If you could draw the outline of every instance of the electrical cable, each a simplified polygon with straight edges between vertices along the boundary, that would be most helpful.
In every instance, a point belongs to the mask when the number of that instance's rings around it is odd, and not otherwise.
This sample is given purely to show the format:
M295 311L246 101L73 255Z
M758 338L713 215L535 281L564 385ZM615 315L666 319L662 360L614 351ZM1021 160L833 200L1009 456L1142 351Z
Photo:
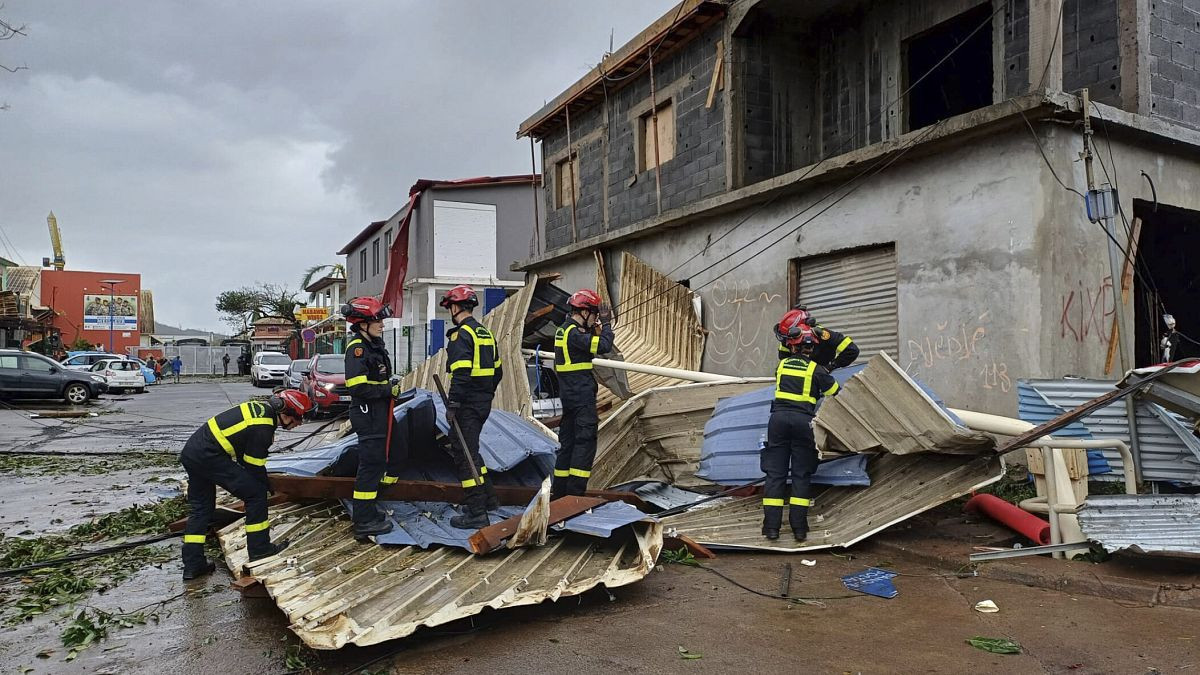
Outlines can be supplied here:
M945 63L977 33L994 19L1006 7L1002 3L993 13L936 63L878 111L862 128L867 129L880 120L884 114L890 110L923 81ZM698 257L707 253L711 246L719 242L739 228L753 217L779 199L782 193L777 192L741 219L715 240L709 241L694 254L663 275L670 278L683 267ZM859 138L861 132L856 129L842 144L831 153L814 164L793 182L799 183L830 159L843 153L850 144ZM614 310L627 311L624 305L646 291L644 290L627 299L623 297ZM818 200L801 211L801 214L816 206Z
M719 577L733 585L752 594L771 599L785 601L791 604L796 604L822 606L824 600L850 599L870 596L860 593L831 596L817 596L807 597L787 596L764 592L752 588L713 568L704 565L698 563L675 563L687 567L702 569Z
M652 62L654 55L665 41L669 34L670 27L674 26L682 12L685 3L680 2L677 8L674 16L671 22L661 38L650 51L647 59L633 71L623 76L613 77L604 72L603 65L603 59L595 66L601 75L603 80L611 82L619 82L628 79L637 75L647 64Z
M23 566L14 568L0 569L0 577L12 576L34 570L92 558L146 545L182 536L183 532L169 532L137 540L125 542L99 549L86 551Z

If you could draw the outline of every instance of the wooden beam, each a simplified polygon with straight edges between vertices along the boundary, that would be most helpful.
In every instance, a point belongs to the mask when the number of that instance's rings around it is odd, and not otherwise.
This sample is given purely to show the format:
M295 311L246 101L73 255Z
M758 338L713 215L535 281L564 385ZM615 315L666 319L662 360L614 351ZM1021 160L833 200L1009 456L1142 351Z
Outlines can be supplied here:
M472 551L477 554L483 554L500 548L505 540L516 532L523 515L518 515L481 529L471 536L468 541ZM568 496L551 501L548 525L553 525L586 512L609 501L603 498Z
M723 81L722 71L724 60L724 55L723 42L719 40L716 44L716 55L713 72L707 97L706 104L706 108L709 109L713 108L715 96Z
M293 500L316 499L340 499L349 498L353 495L355 478L351 477L304 477L270 473L269 478L273 491L284 492ZM399 481L389 486L380 486L378 499L401 501L430 501L454 503L464 503L466 494L460 484L428 481ZM501 504L525 506L537 492L538 487L495 485L496 494ZM586 495L610 501L623 501L640 508L645 508L645 503L636 494L609 490L589 490Z
M1133 222L1128 245L1129 256L1124 262L1120 283L1120 296L1118 301L1123 304L1127 303L1132 289L1133 278L1142 221L1140 217L1135 217ZM1104 372L1109 373L1112 369L1119 340L1120 327L1115 313L1111 325ZM1114 296L1116 296L1116 290L1114 284Z
M665 536L663 542L663 550L677 551L681 548L686 548L695 558L710 559L718 558L711 550L687 536L682 534L677 534L673 536Z
M218 505L211 520L210 529L220 529L244 516L244 503L239 501L230 505ZM291 501L288 495L277 492L268 498L268 507ZM187 521L186 517L171 523L168 527L169 532L179 532L184 530Z

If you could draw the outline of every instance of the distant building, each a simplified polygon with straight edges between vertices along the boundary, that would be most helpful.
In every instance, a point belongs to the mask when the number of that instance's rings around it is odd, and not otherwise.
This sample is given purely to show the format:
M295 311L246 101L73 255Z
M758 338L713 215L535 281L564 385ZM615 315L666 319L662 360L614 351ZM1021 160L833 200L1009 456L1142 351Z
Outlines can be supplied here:
M52 324L53 313L40 302L40 268L22 266L0 257L0 348L17 348L31 344L40 351L52 352L58 345L57 338L58 332ZM39 345L45 338L49 338L47 345Z
M473 285L480 295L481 310L485 312L523 285L524 273L512 271L512 263L529 255L540 211L534 196L540 185L540 178L529 174L444 181L420 180L410 189L409 202L389 219L373 222L337 253L346 256L347 297L384 294L392 259L404 259L408 268L396 271L396 282L403 290L402 313L387 322L386 339L398 372L406 371L442 347L449 316L437 303L443 291L460 284Z
M253 322L251 341L253 351L285 351L294 327L294 323L290 320L278 317L263 317Z
M42 269L40 273L42 302L55 312L52 325L60 331L62 340L68 346L81 338L94 346L117 353L127 353L127 348L139 346L143 327L140 320L141 274L129 273Z

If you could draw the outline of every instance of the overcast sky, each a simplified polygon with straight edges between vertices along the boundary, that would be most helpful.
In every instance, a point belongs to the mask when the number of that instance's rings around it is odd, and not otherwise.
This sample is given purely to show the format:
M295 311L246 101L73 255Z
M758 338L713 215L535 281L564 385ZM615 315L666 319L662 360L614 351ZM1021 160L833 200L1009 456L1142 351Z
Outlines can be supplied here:
M67 269L141 273L143 286L154 291L157 321L194 328L223 330L213 305L219 291L260 280L296 285L310 265L339 261L334 253L368 222L388 217L405 202L409 186L418 178L452 178L529 172L529 142L514 139L518 124L589 70L608 48L611 32L618 47L672 7L671 0L543 0L333 1L5 0L0 19L28 26L28 36L0 42L0 65L29 67L15 74L0 71L0 125L0 226L16 250L0 242L0 255L33 265L52 253L44 217L53 209L62 229Z

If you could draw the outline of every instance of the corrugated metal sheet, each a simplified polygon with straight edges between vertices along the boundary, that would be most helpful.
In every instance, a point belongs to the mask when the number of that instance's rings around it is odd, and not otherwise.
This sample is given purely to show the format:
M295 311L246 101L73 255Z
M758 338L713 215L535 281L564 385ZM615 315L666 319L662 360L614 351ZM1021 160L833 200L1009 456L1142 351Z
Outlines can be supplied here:
M651 571L662 546L662 527L656 522L639 522L619 530L613 538L601 539L572 533L550 540L546 546L499 551L486 556L476 556L455 548L430 548L363 546L353 539L344 511L338 503L327 502L306 506L287 504L271 509L272 536L291 541L286 553L248 565L243 528L239 521L218 534L230 570L240 578L244 566L258 579L291 622L291 629L312 649L337 649L347 644L364 646L410 635L421 626L436 626L494 609L533 604L579 594L598 585L616 587L639 581Z
M493 402L494 408L511 412L532 419L532 403L528 378L524 376L524 359L520 351L527 312L538 280L537 275L529 274L526 278L526 285L482 318L481 322L492 331L500 348L501 357L506 370ZM419 365L403 379L403 388L419 388L431 391L437 391L431 375L437 374L441 376L444 384L449 385L446 369L446 352L444 348Z
M1060 407L1052 404L1026 381L1018 381L1018 410L1019 418L1036 426L1056 418L1066 412ZM1090 474L1100 474L1111 473L1112 469L1105 458L1102 449L1087 449L1086 454ZM1070 424L1054 432L1054 437L1078 439L1093 439L1092 434L1081 422L1075 421ZM1114 481L1119 476L1113 476Z
M684 534L709 547L782 551L800 551L851 545L888 527L1000 479L1004 470L1000 459L993 455L974 457L928 453L901 455L882 453L871 458L868 468L871 487L831 487L816 494L814 506L809 510L809 539L800 545L790 538L785 521L784 536L773 542L761 536L763 514L761 497L748 497L704 509L699 509L662 519L667 532Z
M886 351L896 358L898 351L897 284L895 247L888 246L864 251L853 251L801 260L799 267L799 301L811 311L821 324L835 329L852 337L861 350L860 360L865 360L877 352Z
M704 347L704 330L695 308L695 294L629 253L622 253L617 322L614 329L616 347L623 355L625 361L691 370L699 370ZM673 378L629 372L627 376L630 391L635 394L653 388L683 383ZM607 389L600 389L598 404L610 403L614 408L622 402Z
M651 518L632 505L622 502L609 502L554 526L552 529L569 531L604 538L612 537L619 528Z
M703 440L703 428L719 399L761 389L771 378L755 378L726 383L696 383L652 389L637 394L602 421L598 431L597 453L590 484L607 486L642 479L658 480L685 488L712 484L696 477Z
M1155 412L1150 403L1137 401L1137 421L1143 480L1162 481L1175 481L1192 484L1200 484L1200 440L1191 435L1186 426L1173 417L1166 421ZM1111 381L1080 379L1059 379L1055 380L1028 380L1029 384L1052 404L1068 410L1112 390L1115 383ZM1096 438L1117 438L1129 443L1130 437L1125 403L1116 402L1094 412L1080 421ZM1115 474L1121 475L1123 464L1119 453L1113 450L1104 449L1104 456Z
M885 453L869 461L870 487L832 487L819 495L810 520L811 539L800 547L789 541L770 542L761 537L761 498L739 499L669 517L662 524L705 544L722 547L789 551L849 545L888 526L1002 478L1003 462L991 453L996 445L990 436L965 431L885 355L879 354L830 403L843 399L843 414L861 429L856 433L863 438L887 438L879 447L908 447L902 433L919 435L929 451L903 455ZM762 389L766 379L722 383L704 383L650 390L632 398L601 425L593 482L605 485L626 482L645 475L685 486L705 483L695 476L700 432L719 400ZM898 424L896 415L911 415L907 426ZM983 455L945 454L961 452L970 447ZM878 419L880 428L869 426Z
M994 448L994 440L988 435L968 430L930 396L885 353L879 352L873 356L864 370L853 377L838 395L823 403L814 421L817 431L827 433L831 441L823 443L818 433L818 447L839 447L851 452L885 452L896 454L927 452L973 455Z
M1131 548L1146 552L1166 552L1200 554L1200 495L1094 495L1087 498L1085 506L1078 515L1081 528L1088 538L1101 544L1109 551Z
M630 491L637 495L645 502L664 510L690 504L705 498L705 494L684 490L660 481L632 481L632 482L611 486L610 489L621 491Z

